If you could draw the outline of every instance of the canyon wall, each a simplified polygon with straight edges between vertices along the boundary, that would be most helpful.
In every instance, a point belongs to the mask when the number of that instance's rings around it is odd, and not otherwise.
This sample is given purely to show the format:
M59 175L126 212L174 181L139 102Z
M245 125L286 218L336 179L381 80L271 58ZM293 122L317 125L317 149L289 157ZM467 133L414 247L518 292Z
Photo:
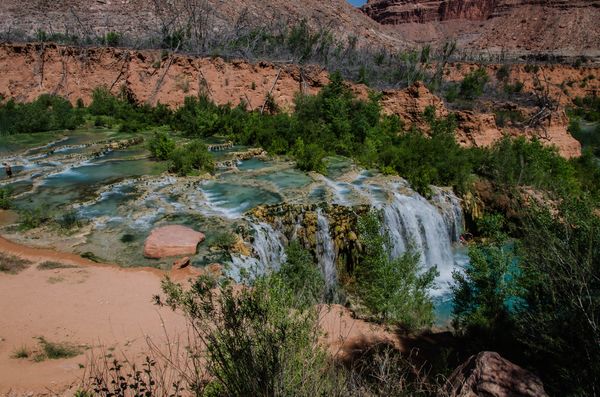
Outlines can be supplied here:
M397 33L409 40L419 43L437 43L451 38L456 39L461 48L497 53L506 52L513 54L550 53L568 56L586 55L592 57L600 57L600 0L371 0L361 9L368 15L383 25L393 26Z
M282 110L287 111L292 109L295 95L299 92L315 94L330 81L328 73L318 66L302 67L296 65L235 61L227 62L219 58L201 58L165 54L160 51L137 51L109 48L75 48L44 44L0 45L0 97L22 102L35 100L42 93L62 95L74 103L79 98L89 105L94 88L103 86L115 93L125 90L139 102L153 105L159 103L175 107L180 106L186 97L205 94L218 104L236 105L244 101L248 110L261 109L269 92ZM458 122L457 140L465 146L486 146L501 138L504 134L523 135L540 139L547 144L556 145L564 157L578 156L581 152L581 145L567 133L568 120L562 108L554 111L536 127L499 128L493 111L502 104L491 103L484 112L456 111ZM427 106L434 106L441 117L450 113L441 99L434 95L420 82L404 90L390 90L383 93L382 106L385 113L399 115L407 129L414 125L427 132L427 126L422 114ZM600 69L551 65L541 67L537 74L528 73L523 70L524 66L516 67L511 76L523 82L525 91L533 89L536 75L547 76L551 79L554 92L560 93L560 75L565 76L577 83L590 76L594 77L586 88L573 83L573 98L598 88L600 81ZM476 65L449 65L445 74L448 79L459 79ZM368 87L354 84L353 88L362 99L368 96ZM522 114L530 115L534 108L522 108ZM493 75L495 66L490 64L488 74ZM562 103L567 105L572 97L566 96Z

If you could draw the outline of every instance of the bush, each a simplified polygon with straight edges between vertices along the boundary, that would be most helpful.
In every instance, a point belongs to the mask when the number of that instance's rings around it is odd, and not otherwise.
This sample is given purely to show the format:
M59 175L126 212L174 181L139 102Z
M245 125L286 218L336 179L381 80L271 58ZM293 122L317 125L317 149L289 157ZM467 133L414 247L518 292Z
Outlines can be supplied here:
M0 103L0 135L6 135L20 133L27 133L51 131L55 130L74 129L83 123L83 117L80 109L74 109L70 102L63 98L55 95L43 94L34 101L30 103L17 104L12 99L5 103Z
M278 275L284 283L291 291L295 291L300 301L307 305L315 304L320 302L324 299L325 286L325 282L317 264L309 251L304 248L296 241L292 241L286 249L286 255L287 259L281 266Z
M471 100L475 99L483 94L485 86L489 80L489 76L484 68L479 68L466 75L460 85L459 96L464 99Z
M203 171L206 172L214 172L214 162L212 157L205 144L198 140L195 140L186 145L173 150L170 157L171 166L169 170L182 176L193 175Z
M206 367L213 380L206 391L211 390L210 395L251 396L293 395L297 396L330 395L330 383L326 375L328 365L325 352L319 344L317 326L318 308L306 305L304 299L299 299L280 277L274 275L256 278L249 287L237 288L227 282L220 283L205 277L198 278L188 291L167 279L163 283L163 290L166 296L164 301L157 297L157 302L182 311L193 325L194 335L207 350L189 352L206 358Z
M116 32L109 32L104 36L103 40L103 44L104 44L110 47L116 47L120 44L122 39L122 35L120 33Z
M159 160L165 160L169 159L176 146L174 141L172 140L166 132L159 132L154 133L152 138L148 141L148 147L153 157Z
M0 188L0 209L7 210L11 208L12 203L10 190L7 188Z
M81 350L77 347L67 343L58 343L47 341L44 337L39 337L38 339L43 352L39 355L35 357L35 361L42 361L45 359L58 359L71 358L81 354Z
M0 272L12 274L16 274L24 270L33 263L15 256L9 255L0 252Z
M436 265L426 271L422 271L419 254L411 251L395 259L390 259L390 254L387 247L391 246L387 233L382 233L381 223L376 212L372 212L361 217L358 224L359 237L363 250L358 264L354 272L356 279L356 292L371 314L381 321L400 324L409 328L416 328L431 325L433 321L433 304L428 291L434 286L434 281L438 274Z
M509 332L512 326L511 307L515 305L517 293L516 281L518 274L515 255L503 240L493 244L472 246L469 250L470 261L463 271L453 271L454 284L452 288L454 305L453 312L453 326L460 332L476 340L485 340L488 345L484 348L500 348L503 343L511 339Z

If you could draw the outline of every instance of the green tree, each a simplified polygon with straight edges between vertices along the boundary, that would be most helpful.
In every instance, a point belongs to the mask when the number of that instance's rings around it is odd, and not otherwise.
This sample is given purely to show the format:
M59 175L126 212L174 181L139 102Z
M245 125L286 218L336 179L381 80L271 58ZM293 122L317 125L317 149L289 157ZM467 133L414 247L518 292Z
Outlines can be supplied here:
M390 245L389 236L381 231L381 224L377 212L370 212L360 218L358 223L359 237L363 250L359 263L355 270L356 282L356 290L362 302L374 316L382 321L401 324L409 328L416 328L429 325L433 322L433 304L428 291L434 287L434 281L438 274L436 266L425 271L420 267L419 254L411 251L396 259L391 259L388 249Z
M166 132L159 131L155 132L153 136L148 143L148 147L153 157L159 160L165 160L169 159L172 153L176 147L175 142L169 136Z
M323 298L325 283L322 275L314 259L309 251L301 246L298 241L292 241L286 249L287 261L281 265L278 276L290 290L295 291L300 301L305 302L309 305L321 302Z
M479 68L466 75L460 85L459 92L459 96L464 99L471 100L475 99L482 95L485 87L489 80L489 77L486 72L485 68Z

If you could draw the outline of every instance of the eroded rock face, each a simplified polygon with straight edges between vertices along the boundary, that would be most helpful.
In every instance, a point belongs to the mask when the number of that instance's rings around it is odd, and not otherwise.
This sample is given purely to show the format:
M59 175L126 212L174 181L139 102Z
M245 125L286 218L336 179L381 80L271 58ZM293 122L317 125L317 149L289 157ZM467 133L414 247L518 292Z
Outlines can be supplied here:
M144 256L148 258L157 259L168 257L191 255L196 253L198 244L205 240L205 235L190 228L177 225L171 225L154 229L146 240L144 247Z
M463 364L456 369L448 380L445 390L446 394L455 397L475 397L479 396L504 397L520 396L525 397L540 397L547 396L541 381L537 376L505 359L495 352L483 352L472 356Z

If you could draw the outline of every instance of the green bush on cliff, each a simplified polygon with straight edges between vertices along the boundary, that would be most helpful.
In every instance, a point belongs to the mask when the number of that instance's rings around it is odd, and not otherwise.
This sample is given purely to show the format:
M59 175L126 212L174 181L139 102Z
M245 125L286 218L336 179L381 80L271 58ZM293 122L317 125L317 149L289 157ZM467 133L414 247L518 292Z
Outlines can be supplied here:
M489 77L485 69L486 68L479 68L466 75L460 85L459 91L459 95L462 99L471 100L475 99L479 97L483 94L485 87L489 80Z
M363 248L359 263L354 272L356 278L355 289L362 302L373 316L381 321L400 324L408 328L416 328L431 325L433 321L433 304L429 291L434 285L435 278L439 274L435 266L425 271L421 267L419 254L412 251L392 260L388 248L390 244L389 237L386 233L382 233L381 224L377 213L371 212L361 217L358 224L359 238Z

